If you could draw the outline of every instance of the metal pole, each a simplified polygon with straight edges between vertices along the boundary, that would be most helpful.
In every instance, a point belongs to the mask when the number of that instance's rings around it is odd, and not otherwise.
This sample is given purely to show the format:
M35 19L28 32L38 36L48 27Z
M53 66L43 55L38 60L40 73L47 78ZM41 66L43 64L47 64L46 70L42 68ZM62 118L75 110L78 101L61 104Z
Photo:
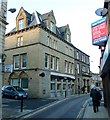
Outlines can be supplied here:
M23 112L23 94L21 97L21 112Z
M65 91L65 99L66 97L66 89Z

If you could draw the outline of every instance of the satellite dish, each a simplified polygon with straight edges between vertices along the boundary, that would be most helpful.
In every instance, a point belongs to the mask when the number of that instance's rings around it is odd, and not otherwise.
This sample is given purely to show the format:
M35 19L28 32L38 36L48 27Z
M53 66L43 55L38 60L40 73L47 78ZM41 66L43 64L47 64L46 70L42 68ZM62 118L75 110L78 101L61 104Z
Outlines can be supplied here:
M105 8L100 8L95 11L96 15L101 16L103 16L107 14L107 9Z

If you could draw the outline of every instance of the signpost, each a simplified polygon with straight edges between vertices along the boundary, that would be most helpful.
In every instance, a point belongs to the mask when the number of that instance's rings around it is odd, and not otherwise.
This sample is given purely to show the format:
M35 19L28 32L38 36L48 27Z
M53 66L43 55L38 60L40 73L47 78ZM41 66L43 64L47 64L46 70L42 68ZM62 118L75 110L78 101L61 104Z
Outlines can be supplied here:
M92 23L91 25L92 37L92 44L95 45L100 46L104 46L104 42L107 41L108 37L108 33L106 21L106 17L101 18L100 20L96 20L98 21Z

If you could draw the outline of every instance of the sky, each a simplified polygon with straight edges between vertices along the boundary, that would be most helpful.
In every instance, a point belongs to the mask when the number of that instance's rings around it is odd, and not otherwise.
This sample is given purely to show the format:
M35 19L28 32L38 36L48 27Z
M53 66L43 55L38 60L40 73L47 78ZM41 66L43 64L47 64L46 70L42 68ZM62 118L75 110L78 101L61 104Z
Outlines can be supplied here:
M99 63L101 54L99 49L98 46L96 46L92 45L91 27L91 23L92 23L102 18L100 17L102 16L97 16L95 13L95 11L99 8L103 8L104 4L104 0L8 0L8 4L7 9L11 8L15 8L18 10L14 13L10 13L8 10L7 15L7 22L9 23L7 26L6 33L10 31L15 27L16 23L16 17L21 7L22 7L27 11L32 14L35 10L42 14L49 12L52 10L53 10L56 21L56 26L60 27L68 24L71 32L71 41L73 45L85 53L90 56L90 70L95 73L99 73Z

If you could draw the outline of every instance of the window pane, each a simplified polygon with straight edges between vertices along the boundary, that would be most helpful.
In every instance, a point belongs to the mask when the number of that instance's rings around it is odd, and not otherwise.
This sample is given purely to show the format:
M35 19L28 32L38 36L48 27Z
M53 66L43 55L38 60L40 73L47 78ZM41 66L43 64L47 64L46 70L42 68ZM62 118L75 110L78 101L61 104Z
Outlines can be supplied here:
M74 72L74 64L72 62L71 71L72 75Z
M61 90L61 84L57 84L57 90Z
M11 81L11 85L14 86L18 86L18 79L12 79Z
M71 63L68 63L68 73L72 72L71 71Z
M56 69L58 72L59 64L59 58L56 58Z
M80 71L80 67L78 63L77 65L77 72L79 75Z
M25 54L21 56L21 60L22 64L21 62L22 67L21 65L22 68L26 67L27 63L27 55Z
M51 90L55 90L55 83L51 83Z
M23 37L21 37L21 44L20 44L22 47L23 43Z
M17 42L17 46L20 46L20 37L18 37Z
M15 70L17 68L19 68L19 56L14 56L14 66Z
M20 19L22 20L19 20L19 30L23 29L24 27L24 19Z
M51 56L51 69L54 69L54 58L55 57Z
M21 36L22 37L18 37L17 40L17 45L18 47L23 45L23 37Z
M27 78L23 78L22 80L21 78L21 87L24 88L28 88L28 79Z
M68 70L68 63L69 62L65 61L65 70L66 74Z
M49 68L49 55L45 54L45 67L48 68Z
M50 29L53 33L54 31L54 23L52 22L50 22Z

